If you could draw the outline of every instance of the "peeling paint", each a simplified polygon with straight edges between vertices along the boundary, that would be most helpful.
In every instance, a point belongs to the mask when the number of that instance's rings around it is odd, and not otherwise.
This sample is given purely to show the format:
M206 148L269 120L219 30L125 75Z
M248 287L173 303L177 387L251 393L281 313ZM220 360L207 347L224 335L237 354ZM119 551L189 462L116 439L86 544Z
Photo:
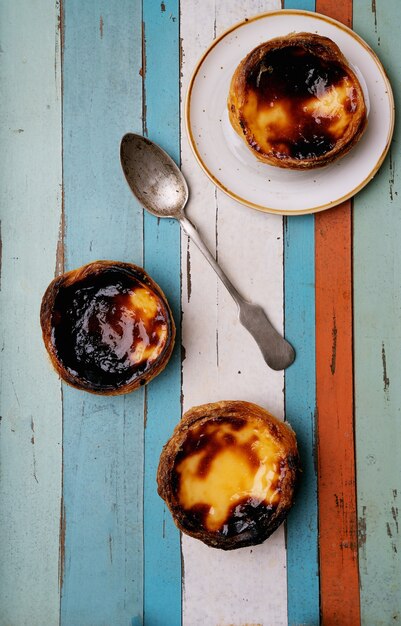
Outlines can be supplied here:
M332 353L330 366L331 374L334 375L336 370L336 365L337 343L337 332L336 317L334 312L333 314L332 339Z
M181 36L179 39L179 61L180 75L180 79L184 78L183 77L183 66L185 54L184 51L183 43L183 39ZM180 100L181 98L181 89L180 91Z
M56 32L55 43L54 66L55 83L58 87L58 71L61 65L62 68L63 55L64 37L64 13L63 0L56 0L56 10L57 18ZM60 75L61 87L61 97L63 92L63 77L62 70ZM60 52L60 57L61 63L58 62L59 56Z
M382 350L381 354L382 354L383 375L384 391L387 396L388 392L388 391L390 383L389 376L388 378L387 372L386 355L384 342L382 342Z
M33 476L37 484L39 483L37 476L36 469L36 458L35 449L34 447L32 448L33 464ZM33 447L35 443L35 435L34 422L32 416L31 419L31 433L32 431L31 442L31 443Z
M103 17L104 16L100 15L99 25L100 37L103 38L103 32L104 22Z
M390 200L393 201L394 199L394 190L393 190L395 182L395 161L394 161L391 148L390 147L389 156L389 188Z
M399 533L398 516L398 507L392 507L391 510L392 516L396 526L396 530L397 534Z
M142 122L143 132L144 136L148 136L147 121L147 115L146 92L146 45L145 24L146 23L142 22L142 75L141 73L142 79Z
M213 26L213 38L216 39L217 33L217 21L216 8L216 4L215 7L215 12Z
M344 510L344 501L343 497L340 496L340 497L336 494L334 494L336 508Z
M375 33L377 33L377 15L376 4L376 0L372 0L371 5L371 10L374 16L374 25Z
M166 11L166 7L164 2L162 0L161 5L161 12L165 12Z
M65 264L65 253L64 244L65 226L64 203L64 192L62 188L61 212L60 219L58 236L56 252L55 277L59 276L63 273Z
M366 516L366 506L362 506L362 515L358 520L358 544L359 548L363 548L365 546L366 542L367 535Z

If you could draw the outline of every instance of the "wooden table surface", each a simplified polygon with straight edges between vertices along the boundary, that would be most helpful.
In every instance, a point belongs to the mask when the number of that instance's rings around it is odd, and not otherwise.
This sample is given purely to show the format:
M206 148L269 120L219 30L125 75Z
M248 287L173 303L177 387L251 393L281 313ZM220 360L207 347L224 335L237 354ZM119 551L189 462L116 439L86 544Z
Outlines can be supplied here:
M262 625L385 626L401 623L401 550L398 515L401 490L401 307L400 128L396 129L389 155L374 180L350 202L314 216L284 218L247 209L217 190L200 169L190 149L182 121L184 95L195 64L210 42L231 24L258 13L282 8L316 10L352 26L378 54L391 80L397 102L401 76L400 0L197 0L120 0L0 0L1 239L0 626L227 626ZM255 401L291 423L298 435L304 472L296 503L286 523L263 545L225 554L179 534L155 489L155 473L161 449L186 408L222 398ZM41 337L38 312L43 291L55 275L96 259L124 260L143 265L168 295L181 335L168 368L145 389L115 399L93 396L62 385L48 363ZM145 216L126 186L119 165L119 141L126 131L142 132L165 148L182 166L192 192L188 212L222 265L246 297L262 304L277 328L283 330L298 352L295 364L284 373L268 370L251 338L237 321L235 306L195 247L180 233L178 224Z

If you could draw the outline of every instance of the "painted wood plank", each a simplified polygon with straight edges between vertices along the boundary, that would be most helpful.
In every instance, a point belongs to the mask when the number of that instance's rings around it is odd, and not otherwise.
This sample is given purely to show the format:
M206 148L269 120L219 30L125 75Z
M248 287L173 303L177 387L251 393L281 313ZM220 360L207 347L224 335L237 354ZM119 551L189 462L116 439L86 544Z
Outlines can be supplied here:
M100 258L124 260L142 264L142 210L135 203L122 175L119 162L119 144L122 135L129 130L140 131L142 125L141 44L141 6L126 0L112 5L105 0L83 3L73 0L65 0L64 5L63 83L64 87L63 111L65 222L65 254L66 270ZM63 525L65 532L62 597L61 602L61 623L70 626L142 623L143 609L143 472L144 404L143 390L118 398L97 397L64 386L64 406L63 437L64 472L63 477Z
M288 620L291 625L319 625L320 605L319 579L318 528L318 513L316 447L315 331L315 275L314 252L314 216L301 216L286 219L285 226L285 322L286 336L295 348L297 357L292 367L286 371L285 399L286 417L296 431L302 466L302 475L293 509L287 520L286 530L287 548Z
M201 403L224 399L242 399L257 402L282 418L284 413L283 374L268 369L251 337L239 324L236 315L236 307L198 251L183 236L182 243L183 286L183 341L185 352L183 367L183 392L184 410ZM283 527L261 546L226 553L206 547L201 542L182 536L184 568L183 619L187 626L210 624L287 624L286 557ZM189 181L191 196L188 213L225 270L245 296L263 305L277 328L283 329L283 243L282 220L279 216L267 215L246 209L216 190L199 169L187 143L187 138L183 135L182 146L183 169ZM198 59L212 39L231 24L262 11L281 7L279 2L209 2L182 4L181 31L183 54L183 91L184 95L191 74ZM246 219L246 238L242 228Z
M348 201L333 209L316 215L315 220L316 284L316 353L318 432L318 465L321 609L323 623L342 624L360 624L360 607L357 542L357 528L353 404L352 268L352 202ZM350 26L352 19L352 0L316 0L317 11L335 18Z
M168 367L146 390L145 469L144 512L144 553L145 559L144 582L144 609L145 623L154 626L178 626L181 622L181 556L180 537L167 508L156 492L156 473L162 447L170 436L181 415L181 366L180 321L181 274L180 257L180 226L175 220L159 220L146 213L144 220L144 254L145 266L167 295L177 326L176 346ZM145 115L144 120L144 132L160 145L179 163L180 153L180 77L179 8L177 0L166 0L161 3L144 2L143 7L144 62L143 67Z
M400 294L401 290L401 259L400 255L401 223L399 200L401 194L399 172L401 133L400 126L396 124L394 137L389 155L376 178L354 201L354 301L355 351L355 401L360 567L362 624L387 625L401 621L401 548L398 513L400 506L401 484L401 462L399 452L401 437L401 397L399 347L401 332ZM399 3L395 0L376 0L375 4L367 0L354 0L354 28L376 51L383 63L394 89L396 102L400 99L401 70L399 63L401 48L398 23Z
M355 472L353 420L352 341L351 229L350 206L342 206L331 210L324 219L316 217L316 351L318 425L319 509L320 562L322 619L334 624L359 623L359 590L357 556Z
M0 208L2 242L0 310L1 323L0 496L0 621L1 626L58 624L59 606L58 571L60 502L61 498L61 428L62 420L60 382L52 371L43 347L39 319L40 302L45 289L54 276L61 207L61 107L59 6L51 0L46 0L39 5L26 1L15 3L0 1L0 79L2 87L0 110L0 134L3 156L0 178Z
M318 509L316 453L315 314L314 215L285 217L284 229L285 334L295 348L297 357L293 365L285 373L285 402L286 418L292 425L296 433L302 462L302 475L295 504L286 525L288 605L288 623L292 625L317 625L320 621L320 610L318 536ZM284 0L284 9L315 10L315 0Z

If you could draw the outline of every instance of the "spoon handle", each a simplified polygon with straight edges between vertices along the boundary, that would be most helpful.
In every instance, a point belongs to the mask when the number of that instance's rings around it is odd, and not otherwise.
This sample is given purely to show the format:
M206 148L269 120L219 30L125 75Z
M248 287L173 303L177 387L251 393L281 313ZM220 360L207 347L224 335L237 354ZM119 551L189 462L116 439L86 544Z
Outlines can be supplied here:
M258 345L267 364L274 370L281 370L291 365L295 357L295 353L292 347L273 327L262 308L258 305L247 302L240 294L222 270L209 250L201 238L197 230L187 217L183 216L180 219L181 226L186 234L190 237L212 267L215 271L233 298L237 305L239 310L239 319L242 324L254 338Z

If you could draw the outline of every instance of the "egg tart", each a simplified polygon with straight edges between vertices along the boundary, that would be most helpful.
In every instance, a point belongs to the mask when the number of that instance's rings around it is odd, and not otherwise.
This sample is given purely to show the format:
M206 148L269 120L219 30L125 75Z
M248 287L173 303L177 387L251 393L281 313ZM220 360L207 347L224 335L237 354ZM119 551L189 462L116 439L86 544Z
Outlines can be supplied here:
M157 474L158 492L168 505L176 525L180 530L212 547L229 550L261 543L275 531L285 518L293 503L294 492L299 470L299 458L295 435L289 425L278 420L260 406L242 401L223 401L192 408L185 414L162 451Z
M337 45L327 37L304 32L273 39L258 46L241 61L232 78L228 98L228 111L231 124L258 160L270 165L297 170L321 167L345 155L359 140L367 124L367 112L363 92L357 77Z
M64 381L79 389L98 394L115 395L128 393L147 383L164 369L172 353L175 335L175 326L167 300L161 289L142 268L132 264L113 261L96 261L75 270L70 271L54 279L46 290L42 301L40 317L44 343L54 367Z

